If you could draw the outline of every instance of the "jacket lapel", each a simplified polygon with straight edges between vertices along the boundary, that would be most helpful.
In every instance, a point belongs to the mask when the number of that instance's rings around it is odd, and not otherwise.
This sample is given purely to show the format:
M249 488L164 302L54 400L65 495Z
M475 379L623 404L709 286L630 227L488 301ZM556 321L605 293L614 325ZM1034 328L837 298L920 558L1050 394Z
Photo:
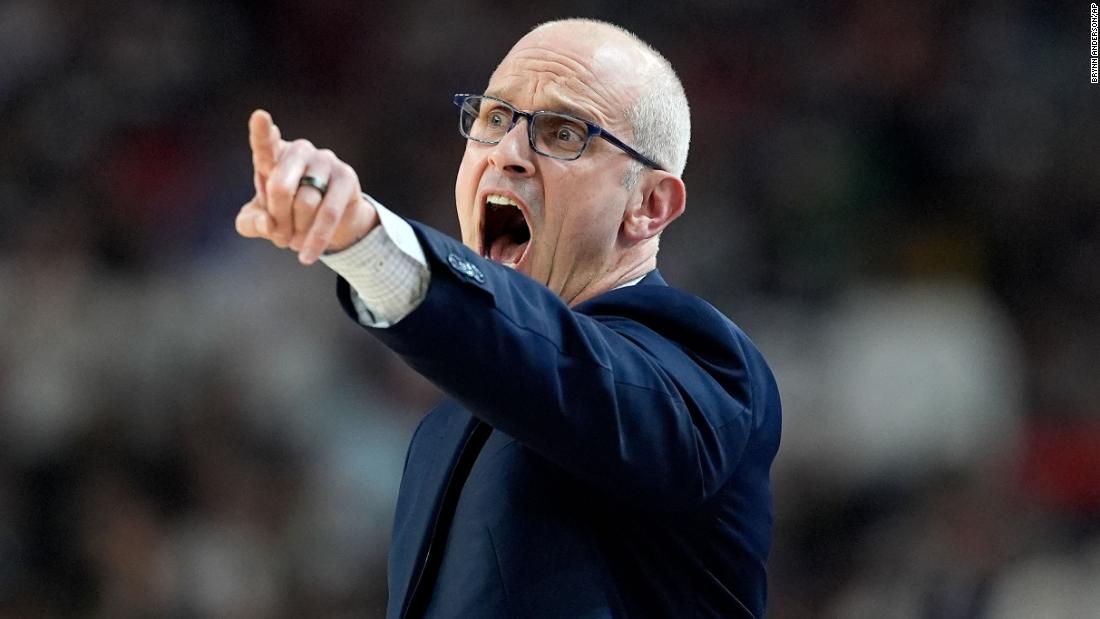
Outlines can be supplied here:
M388 576L389 601L386 619L396 619L400 616L423 566L428 545L447 485L465 444L478 421L454 402L448 400L426 416L418 427L410 445L395 514L394 530L390 550Z

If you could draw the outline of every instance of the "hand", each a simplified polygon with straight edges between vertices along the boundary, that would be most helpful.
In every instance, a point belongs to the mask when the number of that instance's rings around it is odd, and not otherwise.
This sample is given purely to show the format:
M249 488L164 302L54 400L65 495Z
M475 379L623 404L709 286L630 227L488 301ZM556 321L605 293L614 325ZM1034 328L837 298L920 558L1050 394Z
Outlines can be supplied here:
M253 157L255 197L243 206L236 219L236 229L243 237L267 239L280 248L288 247L297 252L302 264L313 264L324 251L339 251L355 243L373 229L378 222L377 212L362 194L358 178L354 170L327 149L320 150L307 140L284 141L270 115L265 110L255 110L249 119L249 139ZM299 185L301 177L309 175L328 185L325 194L315 187Z

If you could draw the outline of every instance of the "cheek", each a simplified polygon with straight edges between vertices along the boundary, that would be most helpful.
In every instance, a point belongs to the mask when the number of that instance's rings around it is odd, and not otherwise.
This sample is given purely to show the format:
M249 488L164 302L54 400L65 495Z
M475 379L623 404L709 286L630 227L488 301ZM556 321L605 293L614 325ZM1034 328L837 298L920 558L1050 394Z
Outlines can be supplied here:
M590 241L606 241L609 237L613 238L617 232L621 217L617 210L619 196L603 191L597 191L578 187L574 190L567 192L562 203L564 207L559 214L563 236Z
M475 199L480 177L481 163L476 160L468 149L464 155L457 175L455 187L455 201L463 240L468 246L470 242L476 242L476 216Z
M555 246L544 258L555 263L554 272L568 273L597 268L604 263L609 252L613 251L621 217L616 214L616 205L611 197L603 193L582 189L575 186L560 193L554 209L548 209L546 227L549 232L546 245Z

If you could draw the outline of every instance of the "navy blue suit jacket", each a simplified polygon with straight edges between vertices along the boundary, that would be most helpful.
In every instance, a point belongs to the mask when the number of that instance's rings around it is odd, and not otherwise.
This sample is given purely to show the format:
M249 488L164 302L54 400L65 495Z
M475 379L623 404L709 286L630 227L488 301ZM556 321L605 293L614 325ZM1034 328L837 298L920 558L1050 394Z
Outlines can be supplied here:
M571 308L538 282L484 259L443 234L413 222L431 268L431 282L424 302L394 327L368 330L451 397L422 420L409 448L399 496L389 561L389 617L422 616L445 618L763 617L772 520L769 470L780 440L780 400L772 374L758 350L742 331L707 302L669 287L655 270L635 286L613 290ZM355 319L347 282L339 280L339 295L346 311Z

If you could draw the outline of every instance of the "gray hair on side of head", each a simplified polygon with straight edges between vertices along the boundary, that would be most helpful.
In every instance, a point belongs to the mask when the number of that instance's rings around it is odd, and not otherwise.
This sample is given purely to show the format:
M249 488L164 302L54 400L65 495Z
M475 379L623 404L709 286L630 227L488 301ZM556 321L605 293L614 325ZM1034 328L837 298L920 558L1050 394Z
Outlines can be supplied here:
M542 23L534 27L531 32L559 25L579 24L598 25L611 28L625 35L654 57L653 69L646 77L646 88L626 111L626 117L632 126L633 138L630 143L635 149L657 162L666 170L681 177L686 164L690 142L691 126L689 105L682 83L668 60L649 44L630 31L612 23L586 18L569 18ZM646 166L634 161L623 180L624 187L634 188Z

